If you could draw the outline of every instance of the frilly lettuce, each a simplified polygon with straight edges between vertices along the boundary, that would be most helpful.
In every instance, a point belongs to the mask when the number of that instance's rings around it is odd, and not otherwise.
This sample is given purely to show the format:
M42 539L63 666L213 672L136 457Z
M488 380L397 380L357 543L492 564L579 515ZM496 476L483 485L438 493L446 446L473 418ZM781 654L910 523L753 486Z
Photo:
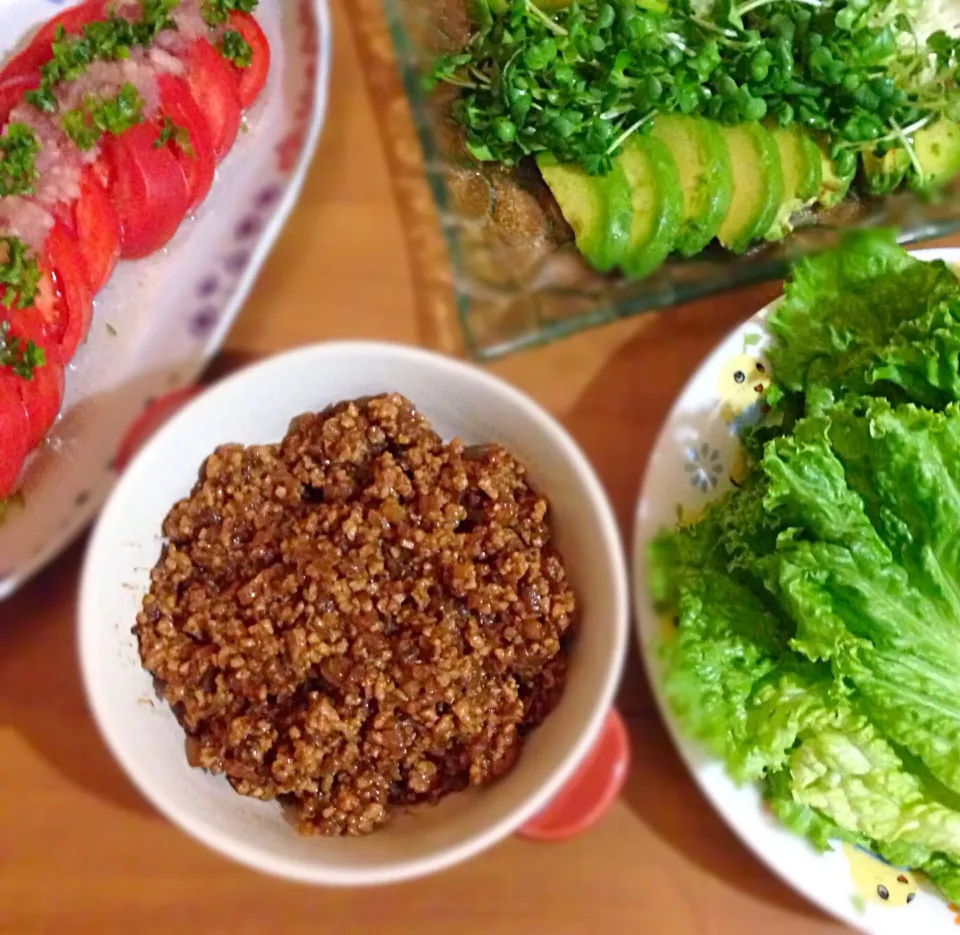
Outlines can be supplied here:
M755 433L757 460L749 482L709 506L699 520L661 536L649 550L654 603L674 621L672 637L663 641L664 693L683 727L721 758L738 781L760 780L772 809L786 825L822 848L833 838L864 844L893 862L924 871L952 899L960 898L960 404L960 284L944 265L917 263L883 233L853 235L838 251L801 263L769 325L777 343L770 353L776 379L774 414Z

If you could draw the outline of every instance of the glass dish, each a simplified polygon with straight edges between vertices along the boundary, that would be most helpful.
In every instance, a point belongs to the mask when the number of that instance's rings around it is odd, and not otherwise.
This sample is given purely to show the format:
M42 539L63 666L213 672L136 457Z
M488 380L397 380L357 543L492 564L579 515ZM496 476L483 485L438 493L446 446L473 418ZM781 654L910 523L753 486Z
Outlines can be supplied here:
M558 338L623 317L666 308L740 286L782 277L793 259L832 246L843 228L887 226L899 229L903 244L932 239L960 230L960 179L933 200L905 192L879 199L849 200L819 216L778 244L763 244L738 257L714 246L694 259L671 258L654 276L638 281L596 273L582 260L573 243L571 233L535 169L506 170L472 161L447 117L455 89L443 87L428 93L421 80L438 54L460 47L471 29L466 0L381 0L390 32L403 85L423 152L425 170L450 258L456 310L469 354L487 360L527 347L542 345Z

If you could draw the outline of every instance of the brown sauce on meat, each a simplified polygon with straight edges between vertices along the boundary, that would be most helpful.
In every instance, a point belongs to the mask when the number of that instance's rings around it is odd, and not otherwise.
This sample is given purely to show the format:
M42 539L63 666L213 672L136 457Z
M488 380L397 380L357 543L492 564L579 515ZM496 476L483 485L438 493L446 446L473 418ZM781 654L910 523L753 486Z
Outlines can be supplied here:
M526 734L549 714L563 690L576 604L560 556L551 545L547 501L529 484L523 466L503 448L444 443L410 402L394 394L345 403L294 419L281 444L221 447L207 459L191 495L174 506L162 526L167 540L136 623L143 666L154 675L187 734L188 763L226 776L240 794L280 802L294 813L303 834L367 834L389 821L396 808L437 801L449 793L490 782L512 769Z

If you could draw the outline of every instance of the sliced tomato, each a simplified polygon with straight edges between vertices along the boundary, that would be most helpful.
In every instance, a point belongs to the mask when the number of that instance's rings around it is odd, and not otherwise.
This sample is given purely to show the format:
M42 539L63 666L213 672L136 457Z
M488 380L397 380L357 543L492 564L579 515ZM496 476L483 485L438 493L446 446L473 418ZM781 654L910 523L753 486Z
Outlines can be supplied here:
M87 276L88 288L93 296L105 285L114 269L120 254L120 223L110 198L97 176L95 168L86 169L81 180L79 198L69 206L61 206L57 212L58 219L63 222L64 230L75 238Z
M43 366L35 368L32 378L28 380L21 379L20 386L21 400L27 415L29 430L29 449L32 450L42 443L56 420L62 405L65 386L63 365L49 359Z
M62 222L57 221L48 236L39 262L43 273L35 306L58 351L61 362L65 364L70 361L89 330L93 309L93 293L88 285L87 272L75 238L71 235Z
M133 127L116 137L106 137L103 146L104 159L108 167L109 182L106 187L119 221L121 257L133 259L148 256L163 247L174 235L185 217L190 204L190 193L185 173L169 148L155 146L161 128L156 123L148 122Z
M242 115L239 91L230 66L213 46L205 39L199 39L191 44L187 54L187 64L186 80L194 99L206 120L216 159L221 160L231 148L239 132Z
M20 102L25 91L37 88L41 79L40 72L36 69L19 72L4 72L0 77L0 128L7 122L10 113Z
M63 26L67 34L77 34L89 23L104 18L107 0L88 0L63 11L43 25L25 48L12 59L3 70L2 75L38 69L52 58L52 44L59 26Z
M64 370L57 345L50 340L36 307L22 310L0 311L11 323L10 334L24 341L31 341L44 351L44 364L35 368L30 379L20 378L18 388L28 421L29 429L29 451L42 442L56 419L61 407L64 390Z
M240 34L250 47L252 54L251 64L245 68L240 68L228 63L237 82L241 106L246 109L254 103L264 86L269 72L271 56L269 43L262 29L254 17L244 13L234 12L230 14L229 26Z
M29 444L30 430L27 414L21 399L18 384L21 379L8 369L4 368L0 370L0 500L13 493L24 462L30 450Z
M190 152L186 152L180 145L172 141L169 146L186 176L190 195L190 204L188 210L192 212L205 198L213 183L216 167L216 158L208 124L203 113L195 101L185 80L171 75L162 75L157 79L162 113L180 127L186 130L190 139Z

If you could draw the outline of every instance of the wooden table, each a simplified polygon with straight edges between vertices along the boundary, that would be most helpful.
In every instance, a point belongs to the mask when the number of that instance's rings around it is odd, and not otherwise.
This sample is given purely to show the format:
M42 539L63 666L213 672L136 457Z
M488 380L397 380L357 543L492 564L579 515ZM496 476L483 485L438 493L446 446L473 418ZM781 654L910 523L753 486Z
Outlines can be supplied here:
M777 931L785 935L824 935L846 931L806 904L746 851L698 794L665 736L634 655L620 697L632 735L634 767L623 796L599 826L583 837L557 846L510 841L468 864L433 879L371 893L313 890L258 876L209 852L166 823L145 803L111 759L85 707L74 650L75 591L84 542L80 542L0 609L0 933L157 933L278 933L516 935L736 935ZM334 0L336 50L330 121L301 201L214 369L220 373L267 353L327 338L382 338L423 344L426 339L397 203L370 97L344 10L352 0ZM668 406L696 364L721 335L777 292L768 285L684 307L668 316L622 323L503 361L491 367L555 412L585 448L605 483L626 533L648 449Z

